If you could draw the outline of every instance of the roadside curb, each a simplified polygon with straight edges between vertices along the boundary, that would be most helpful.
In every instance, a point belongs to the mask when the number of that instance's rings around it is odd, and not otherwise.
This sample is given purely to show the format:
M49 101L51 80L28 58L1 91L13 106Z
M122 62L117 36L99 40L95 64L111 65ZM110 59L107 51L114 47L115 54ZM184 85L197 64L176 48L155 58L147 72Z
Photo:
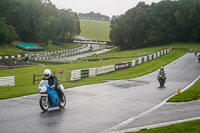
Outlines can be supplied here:
M171 122L163 123L152 125L145 126L141 127L128 129L124 130L117 130L127 125L137 119L152 112L156 110L167 102L167 100L176 95L178 93L175 93L175 94L169 97L159 104L150 109L145 112L144 112L137 116L129 119L109 129L103 132L100 133L118 133L131 132L129 131L133 132L140 131L142 129L149 129L163 126L167 126L173 124L180 123L188 121L196 120L200 119L200 117L191 118L182 120L175 121ZM199 78L200 80L200 76L198 76L195 80L183 89L180 91L183 92L189 88L193 85L198 81Z
M193 118L192 118L180 120L170 122L162 123L151 125L141 127L128 129L115 131L107 132L110 133L120 133L131 132L135 132L139 131L143 129L148 129L146 130L150 129L155 128L166 126L167 126L180 123L191 121L198 120L200 120L200 117L195 117Z

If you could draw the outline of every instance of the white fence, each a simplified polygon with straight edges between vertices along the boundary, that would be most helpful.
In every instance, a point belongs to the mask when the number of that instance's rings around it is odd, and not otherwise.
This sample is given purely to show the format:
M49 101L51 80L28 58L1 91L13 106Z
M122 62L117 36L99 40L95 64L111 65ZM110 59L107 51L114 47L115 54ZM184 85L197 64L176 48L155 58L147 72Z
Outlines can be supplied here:
M82 79L81 78L81 70L73 70L71 73L71 81L74 81Z
M7 77L0 77L0 86L14 86L15 84L15 76L11 76Z
M74 81L79 80L86 77L94 77L98 75L104 74L118 70L118 68L117 69L116 66L117 65L117 67L121 67L119 66L123 67L123 69L130 67L134 67L135 66L143 63L157 58L161 56L170 52L170 49L166 49L168 50L163 50L159 52L150 54L151 55L144 56L137 59L133 60L129 62L125 62L120 64L118 64L106 66L94 68L85 69L81 70L73 70L71 73L71 81ZM123 65L128 65L126 66L121 66ZM119 69L120 71L120 68Z
M85 43L83 46L76 48L64 50L51 52L42 52L34 54L17 55L5 56L0 56L0 59L18 58L26 56L24 57L30 57L32 61L33 60L49 60L52 58L50 57L57 58L61 58L67 56L78 54L85 52L88 52L89 50L89 46L88 49L81 50L82 49L85 47ZM80 50L81 51L76 52L76 50Z
M106 74L107 73L115 71L115 65L108 65L110 66L97 67L96 70L96 75Z

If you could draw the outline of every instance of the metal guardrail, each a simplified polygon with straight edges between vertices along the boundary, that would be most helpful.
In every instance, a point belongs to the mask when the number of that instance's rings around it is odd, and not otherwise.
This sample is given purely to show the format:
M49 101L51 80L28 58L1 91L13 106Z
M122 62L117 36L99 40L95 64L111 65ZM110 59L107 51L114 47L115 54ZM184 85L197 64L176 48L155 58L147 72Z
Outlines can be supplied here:
M0 77L0 86L14 86L15 84L15 76L10 76L6 77Z
M41 81L42 78L38 79L35 78L39 77L43 77L43 75L39 75L33 74L33 84L34 86L36 81Z

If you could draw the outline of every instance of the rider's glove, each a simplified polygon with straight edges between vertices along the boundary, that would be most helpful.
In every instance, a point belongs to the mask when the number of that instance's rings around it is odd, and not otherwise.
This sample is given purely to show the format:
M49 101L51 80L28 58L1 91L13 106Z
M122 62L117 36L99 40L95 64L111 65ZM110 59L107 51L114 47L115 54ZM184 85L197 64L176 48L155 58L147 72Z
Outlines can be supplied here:
M52 85L51 87L52 89L55 88L55 85Z

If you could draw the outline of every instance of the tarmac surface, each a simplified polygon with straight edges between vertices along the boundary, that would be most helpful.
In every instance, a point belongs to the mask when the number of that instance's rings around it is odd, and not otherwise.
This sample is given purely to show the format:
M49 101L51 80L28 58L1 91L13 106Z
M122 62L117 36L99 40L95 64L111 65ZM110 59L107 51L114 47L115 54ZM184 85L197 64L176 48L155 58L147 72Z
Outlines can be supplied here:
M57 59L52 59L55 61L70 61L79 59L85 57L91 56L96 54L100 54L111 50L112 49L104 49L100 51L90 52L86 53L73 56L65 57Z
M173 103L168 102L162 106L155 110L151 112L145 114L135 119L129 123L122 127L116 128L113 130L107 131L110 133L116 133L133 132L138 131L144 129L148 129L162 126L166 126L172 124L179 123L194 119L195 120L200 119L200 100L196 100L198 101L187 102Z
M111 81L104 83L70 88L65 90L65 94L67 98L67 106L61 110L58 108L51 109L47 112L42 112L39 106L39 102L40 94L32 95L23 97L0 101L0 132L5 133L13 132L18 133L26 132L33 133L39 132L50 133L58 132L56 133L93 133L123 130L129 128L131 128L168 121L171 121L199 116L199 102L192 104L167 104L159 108L158 110L141 115L161 103L166 99L177 92L178 86L182 90L197 78L200 74L200 66L194 54L189 53L166 66L165 69L167 77L167 81L164 88L159 88L159 84L156 78L159 70L144 76L132 79L125 80ZM175 106L175 108L171 108L171 106ZM186 114L179 113L180 111ZM123 124L118 127L122 122ZM133 118L137 118L137 121Z

